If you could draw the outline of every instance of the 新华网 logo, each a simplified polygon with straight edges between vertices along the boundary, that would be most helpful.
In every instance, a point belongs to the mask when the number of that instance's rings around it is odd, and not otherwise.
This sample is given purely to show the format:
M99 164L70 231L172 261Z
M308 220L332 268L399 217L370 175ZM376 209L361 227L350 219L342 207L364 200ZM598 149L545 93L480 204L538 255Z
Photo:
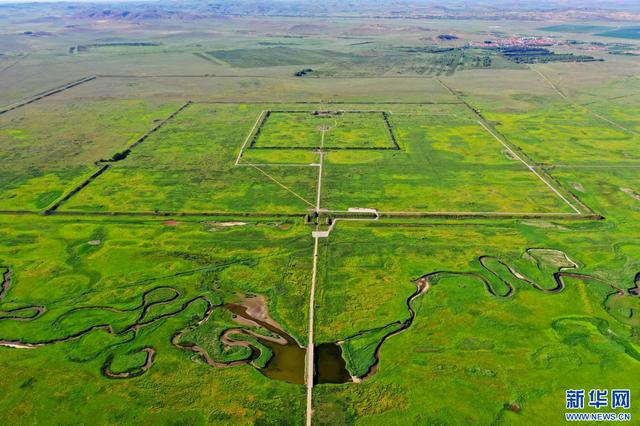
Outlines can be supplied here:
M565 412L565 418L568 421L631 421L631 413L628 412L631 406L631 393L629 389L592 389L587 392L583 389L569 389L565 391L565 408L568 410L590 410L594 409L599 411L580 412L576 411ZM603 408L618 411L602 411Z

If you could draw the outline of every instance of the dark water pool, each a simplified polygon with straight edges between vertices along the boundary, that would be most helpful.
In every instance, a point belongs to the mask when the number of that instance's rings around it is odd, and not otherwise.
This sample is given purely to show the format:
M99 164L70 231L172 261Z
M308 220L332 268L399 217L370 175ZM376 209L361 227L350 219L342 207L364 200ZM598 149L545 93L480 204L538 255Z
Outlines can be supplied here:
M272 357L264 368L258 369L261 373L270 378L296 384L305 384L305 365L306 349L299 346L295 339L280 328L252 316L247 311L245 306L234 304L225 304L224 308L236 315L256 323L286 340L286 344L280 344L267 339L256 336L260 342L269 348L274 353ZM314 355L315 363L315 383L341 383L350 382L351 378L346 368L340 346L333 343L327 343L316 346Z

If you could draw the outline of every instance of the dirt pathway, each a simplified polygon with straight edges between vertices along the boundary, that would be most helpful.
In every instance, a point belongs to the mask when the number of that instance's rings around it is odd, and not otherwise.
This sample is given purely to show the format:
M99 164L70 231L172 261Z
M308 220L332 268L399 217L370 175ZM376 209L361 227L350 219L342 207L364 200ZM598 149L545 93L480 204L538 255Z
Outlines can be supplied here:
M638 135L639 133L634 130L628 128L619 124L595 111L586 106L578 104L572 100L554 83L545 75L540 71L534 68L532 68L554 91L567 102L575 107L585 110L594 116L606 122L619 129L631 134Z
M318 252L319 248L319 236L315 233L313 234L314 242L314 248L313 255L312 278L309 301L309 313L308 336L306 364L306 376L307 396L306 425L311 426L312 422L313 410L312 398L314 381L314 355L315 351L314 346L314 326L315 304L315 297L317 278ZM321 148L324 146L325 132L324 126L321 130L321 146L318 152L320 157L315 212L319 213L321 206L322 173L323 171L324 153ZM319 229L319 225L316 225L316 233Z
M235 162L236 167L239 163L242 156L245 150L247 145L254 136L257 128L264 120L267 113L264 109L259 115L251 130L247 136L239 152Z
M503 141L484 123L478 119L478 123L500 143L511 155L522 163L537 177L548 187L566 204L579 215L583 213L578 209L551 184L539 173L535 169L535 168L526 161L520 156L513 151L510 146Z
M283 184L272 176L259 167L251 163L245 163L254 168L267 177L275 183L290 193L310 206L313 207L314 205L303 197L294 191L290 188Z
M314 237L313 267L312 268L312 282L310 291L309 308L308 340L307 349L306 379L307 395L306 425L311 426L312 422L313 409L312 404L312 393L314 381L314 319L315 293L317 274L318 255L319 241L319 237Z
M320 155L318 175L317 190L317 195L316 199L315 212L318 213L320 209L321 198L322 178L323 170L324 156L324 152L320 151L319 154ZM324 132L323 130L323 134L324 136Z

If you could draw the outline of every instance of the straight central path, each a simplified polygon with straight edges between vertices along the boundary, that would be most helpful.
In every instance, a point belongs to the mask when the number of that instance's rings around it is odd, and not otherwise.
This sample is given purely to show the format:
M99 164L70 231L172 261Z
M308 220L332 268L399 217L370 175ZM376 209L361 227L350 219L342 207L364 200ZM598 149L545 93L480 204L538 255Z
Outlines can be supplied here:
M309 301L308 344L307 342L306 365L306 381L307 390L306 425L311 426L312 422L313 410L312 397L314 381L314 337L315 293L317 278L318 250L319 246L319 236L312 234L314 239L313 263L312 270L312 277ZM318 214L320 210L324 153L322 149L324 145L325 133L324 125L321 130L321 144L318 152L320 157L319 164L315 213ZM316 225L317 232L320 225Z
M320 208L321 192L322 179L323 167L324 152L322 150L324 146L325 134L325 127L323 126L321 130L321 142L319 152L320 157L319 166L319 170L317 188L317 195L315 211L318 213Z
M312 393L314 381L314 317L315 295L319 241L319 237L314 237L313 267L312 268L312 280L310 292L309 307L309 315L308 334L306 375L307 397L306 420L306 425L311 426L312 422L313 407L312 406Z
M321 197L321 188L322 182L323 164L324 154L321 150L319 154L320 155L319 168L318 176L317 191L316 204L315 208L315 212L318 213L320 209Z

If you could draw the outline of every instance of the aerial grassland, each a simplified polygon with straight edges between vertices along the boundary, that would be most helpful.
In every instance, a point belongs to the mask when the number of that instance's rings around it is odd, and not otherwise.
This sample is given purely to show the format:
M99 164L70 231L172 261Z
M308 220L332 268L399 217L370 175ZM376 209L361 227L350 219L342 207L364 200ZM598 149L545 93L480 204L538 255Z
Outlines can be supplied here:
M206 104L195 104L190 106L164 127L133 150L128 157L116 163L64 206L64 211L134 211L203 212L289 214L304 211L309 205L305 200L313 200L315 193L316 168L304 168L276 167L264 172L248 165L236 167L235 162L242 145L261 111L261 106Z
M290 222L266 222L256 223L132 221L53 219L42 221L4 217L0 234L0 267L10 273L10 287L3 291L0 307L0 342L39 346L32 349L0 348L3 360L1 380L4 396L0 405L5 420L17 424L25 417L66 424L79 416L101 422L166 422L166 417L200 424L224 418L236 423L279 422L302 415L303 387L265 377L252 365L242 365L220 368L207 365L198 355L175 345L176 333L191 329L204 318L210 318L195 328L234 329L245 327L224 313L223 303L241 303L247 297L265 297L270 315L301 343L305 344L306 304L309 279L310 244L301 227ZM193 333L184 337L204 347L215 361L228 362L249 356L234 345L224 351L212 333L204 340ZM153 352L151 366L145 366L145 349ZM36 307L39 311L32 320L17 321L10 316L32 317ZM108 377L117 373L131 374L132 379Z
M352 207L371 207L386 211L437 212L570 213L572 209L486 128L462 105L439 106L366 105L373 112L336 112L335 117L312 113L326 110L327 105L290 105L292 113L270 112L269 105L195 104L186 108L159 130L133 149L127 157L111 163L110 168L62 206L61 211L110 212L175 212L292 214L313 206L316 189L318 155L309 155L320 146L326 147L323 205L332 210L345 210ZM341 104L345 111L350 111L353 105ZM267 170L254 164L270 163ZM236 165L242 147L244 158ZM265 154L254 154L255 151L273 151ZM308 151L302 155L289 151ZM287 167L294 163L301 167Z
M543 108L522 114L501 114L487 113L487 118L496 123L496 128L538 162L550 164L579 164L588 165L597 162L601 164L637 162L640 157L639 138L637 130L632 126L626 127L607 121L616 119L618 114L607 112L611 118L596 116L590 111L578 106L558 102L550 103Z
M0 21L0 111L0 417L6 424L303 424L307 415L314 425L500 424L562 424L566 389L631 389L633 419L640 417L638 378L640 363L640 174L640 111L638 99L640 64L635 56L614 54L591 34L611 23L594 21L587 28L541 21L429 20L354 17L230 16L223 19L143 18L101 16L27 19L34 5ZM595 55L604 62L516 65L483 41L554 31L554 52ZM87 81L43 98L41 94L80 78Z
M619 223L625 226L631 226L635 221L635 216L640 210L640 177L638 173L638 167L580 167L555 168L552 173L560 182L574 192L613 222Z
M269 46L269 47L250 49L241 49L221 50L206 52L209 55L224 62L237 67L250 68L289 65L305 65L325 62L330 58L335 58L346 54L334 51L301 49L287 46Z
M326 106L338 109L331 111L316 110L293 112L269 111L267 116L251 146L252 148L287 149L285 148L310 150L323 147L329 149L392 149L396 148L395 142L390 135L390 130L386 123L386 112L382 110L363 111L353 110L343 110L341 105Z
M143 100L122 100L107 103L91 100L80 100L72 102L45 101L22 108L0 116L0 202L0 210L44 210L67 190L87 177L97 169L94 163L124 149L154 126L154 122L165 118L179 105L171 102L158 102Z
M210 101L234 103L285 103L306 102L317 103L330 102L359 104L364 103L390 102L395 103L428 103L432 104L456 102L455 98L433 78L425 77L404 79L388 78L372 76L359 78L340 77L330 78L301 78L290 76L297 67L293 69L257 73L252 69L247 77L237 69L227 70L212 75L199 70L201 74L189 75L165 75L148 69L145 75L139 76L135 73L122 75L114 74L107 74L59 95L59 99L73 99L89 97L99 97L103 99L115 99L135 97L200 101Z
M366 377L361 385L320 386L316 390L316 409L321 412L319 424L349 423L388 424L447 422L517 423L561 421L565 388L634 387L636 381L629 369L640 361L640 342L637 335L638 298L629 293L640 267L636 255L640 246L630 241L611 250L611 243L619 237L605 225L561 225L543 221L528 221L517 223L492 224L484 223L381 226L340 224L323 250L322 290L318 306L318 341L340 341L351 374ZM416 315L408 329L381 342L385 335L399 329L402 322L411 318L407 300L416 290L416 283L423 276L429 286L409 304ZM553 274L560 270L566 271L560 292ZM508 268L527 278L518 279Z
M455 105L449 112L403 111L395 109L390 119L401 150L384 152L330 152L326 157L325 200L330 209L344 210L350 207L373 207L383 211L444 212L571 212L565 204L537 177L461 106Z

